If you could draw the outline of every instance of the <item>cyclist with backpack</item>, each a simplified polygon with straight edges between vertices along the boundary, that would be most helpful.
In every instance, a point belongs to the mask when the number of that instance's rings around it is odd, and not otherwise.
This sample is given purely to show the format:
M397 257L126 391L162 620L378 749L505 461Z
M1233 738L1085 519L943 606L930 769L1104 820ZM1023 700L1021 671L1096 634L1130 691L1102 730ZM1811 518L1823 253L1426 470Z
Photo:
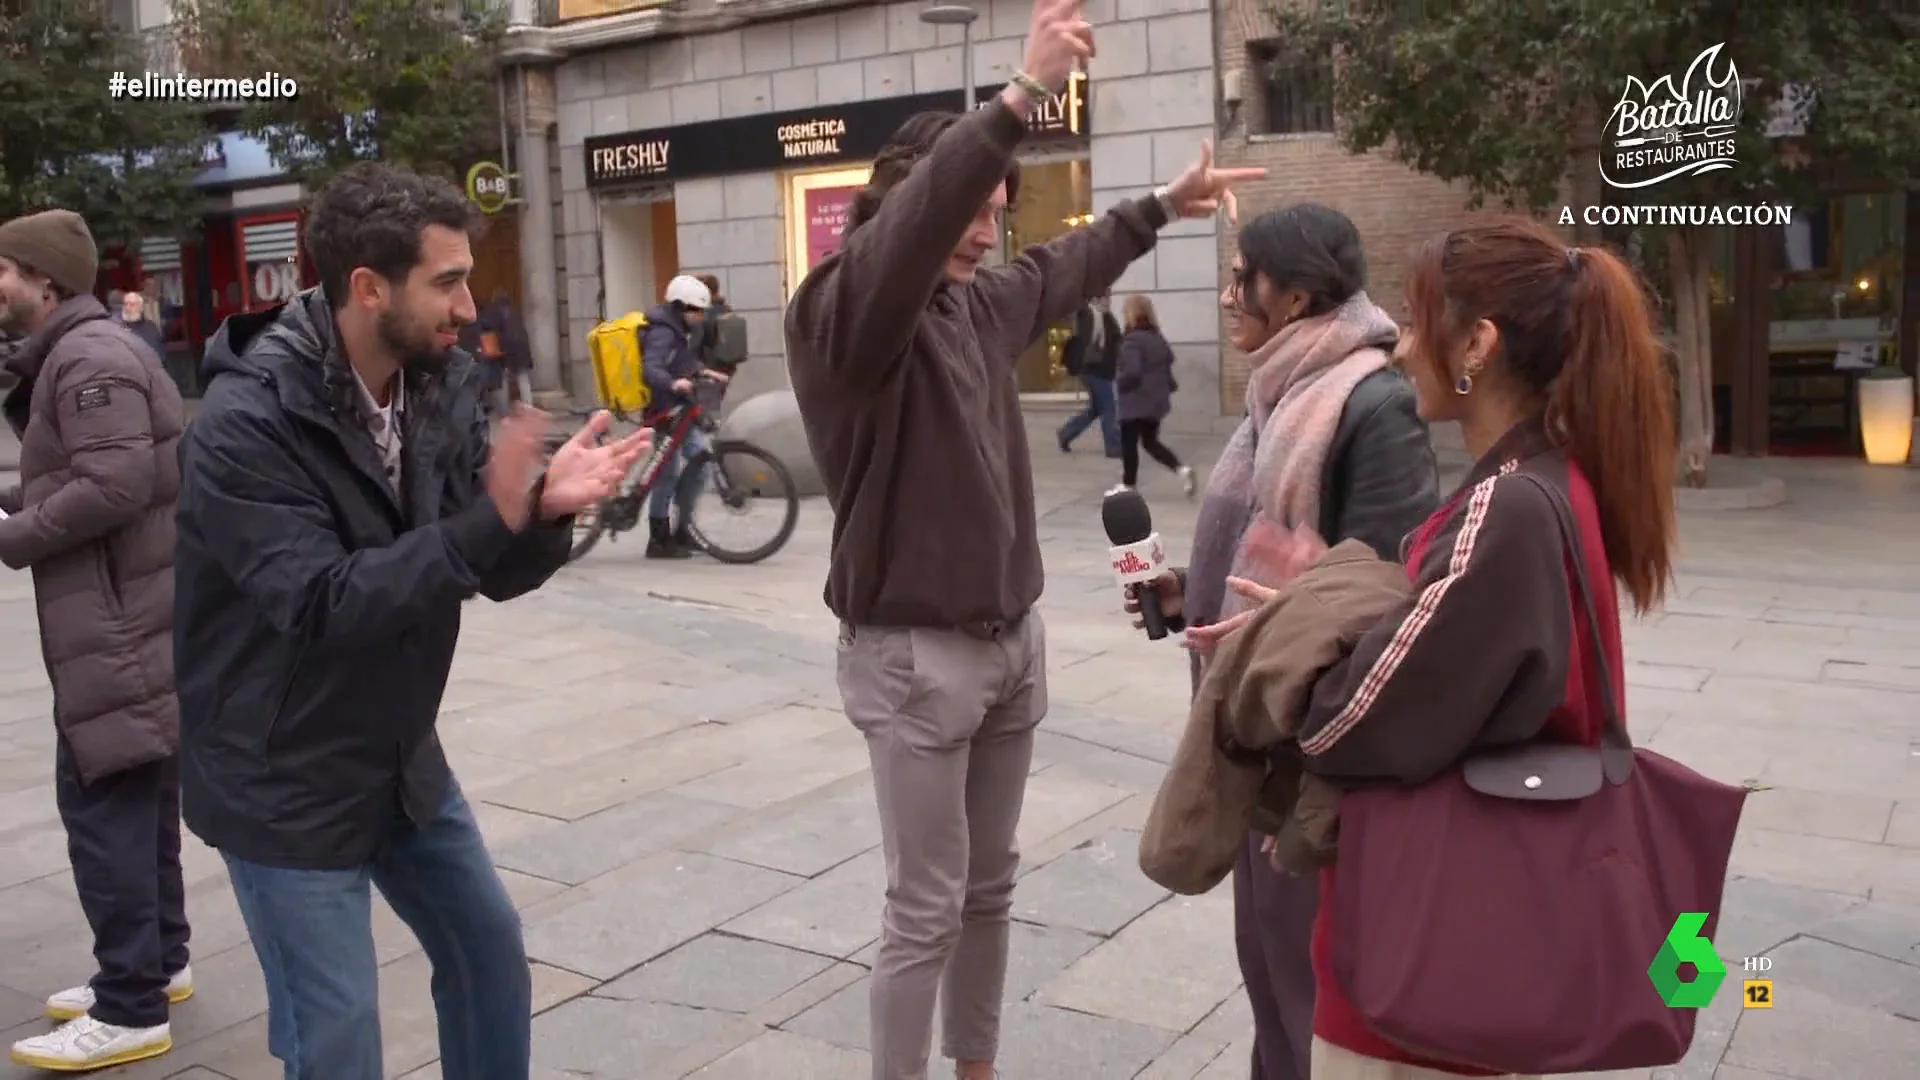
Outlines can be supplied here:
M657 419L694 394L695 383L705 369L694 343L694 331L704 323L713 300L709 288L696 278L682 274L668 282L662 303L649 310L641 342L643 373L652 397L651 415ZM683 463L706 448L706 433L695 428L664 466L650 496L647 558L678 559L690 557L696 548L689 532L691 508L703 485L691 484L681 491L678 479ZM724 384L727 375L713 370L707 376ZM677 525L674 519L675 507L679 510Z
M1062 364L1069 374L1079 377L1088 394L1087 407L1072 417L1059 429L1057 440L1061 451L1069 452L1074 441L1097 421L1100 426L1106 457L1116 459L1122 456L1120 428L1117 416L1115 380L1117 361L1123 334L1110 309L1109 298L1103 295L1080 309L1075 318L1074 332L1063 348Z

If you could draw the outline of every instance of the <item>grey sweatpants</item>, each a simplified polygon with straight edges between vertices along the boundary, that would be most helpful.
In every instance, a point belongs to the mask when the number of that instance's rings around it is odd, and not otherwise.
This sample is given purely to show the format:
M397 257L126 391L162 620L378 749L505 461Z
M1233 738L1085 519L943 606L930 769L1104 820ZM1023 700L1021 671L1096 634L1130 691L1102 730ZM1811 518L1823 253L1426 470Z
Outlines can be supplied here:
M992 1060L997 1056L1012 893L1019 860L1015 837L1031 762L1035 728L1047 709L1044 628L1037 613L1018 621L957 629L843 626L838 654L838 682L846 715L868 741L888 876L882 939L871 981L871 1044L874 1080L923 1080L927 1075L935 1001L942 1003L943 1055L958 1060Z

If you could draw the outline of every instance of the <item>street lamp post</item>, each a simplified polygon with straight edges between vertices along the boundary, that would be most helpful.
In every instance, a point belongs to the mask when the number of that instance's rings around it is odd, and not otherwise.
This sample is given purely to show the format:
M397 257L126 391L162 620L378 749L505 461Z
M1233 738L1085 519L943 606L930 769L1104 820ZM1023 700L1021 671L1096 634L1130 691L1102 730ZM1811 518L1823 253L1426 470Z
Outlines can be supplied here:
M920 16L921 21L933 25L959 25L962 29L962 60L963 99L966 110L970 113L975 107L975 82L972 72L971 26L980 16L974 8L961 4L937 4L923 11Z

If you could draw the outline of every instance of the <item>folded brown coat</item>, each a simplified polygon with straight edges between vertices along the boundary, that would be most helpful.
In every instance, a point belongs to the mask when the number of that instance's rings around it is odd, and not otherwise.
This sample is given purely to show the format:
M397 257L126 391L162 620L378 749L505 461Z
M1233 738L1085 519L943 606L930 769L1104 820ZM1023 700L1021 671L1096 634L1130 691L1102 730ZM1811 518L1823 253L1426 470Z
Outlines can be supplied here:
M1211 890L1229 875L1251 827L1275 832L1276 858L1286 869L1306 873L1332 861L1339 789L1270 753L1292 739L1318 677L1405 598L1411 587L1403 566L1379 560L1365 543L1350 539L1334 547L1257 611L1247 625L1221 642L1203 674L1183 735L1150 811L1139 848L1140 867L1150 879L1175 892L1194 896Z

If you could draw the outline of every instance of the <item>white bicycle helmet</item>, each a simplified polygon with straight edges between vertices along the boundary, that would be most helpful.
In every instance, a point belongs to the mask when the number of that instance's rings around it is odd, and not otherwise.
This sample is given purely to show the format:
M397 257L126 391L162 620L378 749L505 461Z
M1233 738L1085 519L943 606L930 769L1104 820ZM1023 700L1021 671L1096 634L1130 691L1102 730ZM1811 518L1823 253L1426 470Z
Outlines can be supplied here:
M678 303L690 309L705 310L711 305L711 295L707 286L696 278L686 275L677 275L667 285L664 296L665 301L669 303Z

